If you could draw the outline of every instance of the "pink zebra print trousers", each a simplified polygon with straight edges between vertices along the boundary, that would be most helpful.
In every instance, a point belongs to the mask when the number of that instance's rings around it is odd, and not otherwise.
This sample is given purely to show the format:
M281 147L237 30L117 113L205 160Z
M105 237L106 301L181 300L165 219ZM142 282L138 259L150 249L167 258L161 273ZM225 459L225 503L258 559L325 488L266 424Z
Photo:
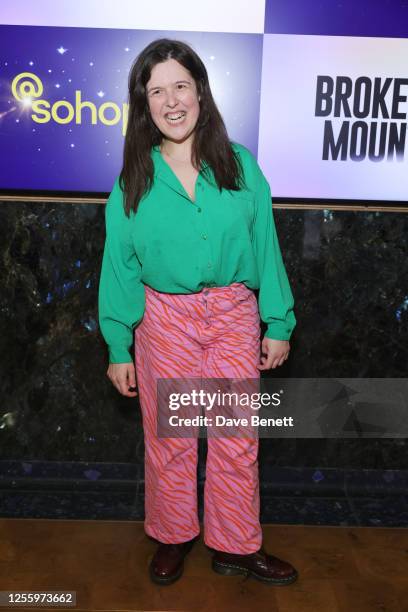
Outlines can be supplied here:
M209 288L195 294L173 294L158 292L145 284L146 306L142 322L135 328L135 359L138 390L143 422L145 449L145 532L162 543L179 543L190 540L200 533L197 511L197 438L161 438L157 436L157 393L156 382L158 378L259 378L261 372L255 367L260 361L260 323L258 305L254 292L242 283L234 283L230 286ZM247 554L259 550L262 544L262 532L259 517L258 439L207 437L206 477L204 491L204 543L213 549L239 554Z

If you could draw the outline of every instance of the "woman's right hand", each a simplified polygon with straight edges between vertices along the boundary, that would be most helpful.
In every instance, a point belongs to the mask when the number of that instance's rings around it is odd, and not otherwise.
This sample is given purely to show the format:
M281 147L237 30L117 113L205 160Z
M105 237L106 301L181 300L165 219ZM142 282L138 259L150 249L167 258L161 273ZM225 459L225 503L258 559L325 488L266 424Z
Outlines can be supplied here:
M135 368L133 362L127 363L109 364L107 375L113 384L122 395L129 397L134 397L138 395L137 390L129 391L129 388L136 388L136 379Z

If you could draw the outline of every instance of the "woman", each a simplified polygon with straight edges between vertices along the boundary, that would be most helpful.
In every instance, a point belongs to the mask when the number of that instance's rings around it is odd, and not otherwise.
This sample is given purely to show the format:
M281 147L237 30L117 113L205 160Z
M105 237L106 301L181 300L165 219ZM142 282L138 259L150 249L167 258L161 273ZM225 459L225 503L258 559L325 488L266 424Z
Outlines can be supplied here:
M129 76L129 113L122 170L106 204L106 239L99 286L99 319L101 331L109 348L108 377L123 396L136 397L136 379L143 421L145 448L145 532L160 543L149 567L153 582L166 585L181 577L184 559L200 532L197 511L196 469L197 465L197 437L160 437L157 433L157 379L162 378L260 378L260 371L279 366L288 358L290 336L296 323L293 311L293 298L281 256L272 213L270 188L255 158L246 147L229 141L225 126L211 94L206 67L189 45L172 39L158 39L147 46L135 60ZM290 564L264 552L259 516L258 439L209 437L204 500L204 542L213 552L212 568L223 575L247 573L269 584L289 584L297 578L297 572ZM260 362L260 315L268 327L261 346L263 355ZM134 332L136 373L130 353ZM259 288L259 310L253 290Z

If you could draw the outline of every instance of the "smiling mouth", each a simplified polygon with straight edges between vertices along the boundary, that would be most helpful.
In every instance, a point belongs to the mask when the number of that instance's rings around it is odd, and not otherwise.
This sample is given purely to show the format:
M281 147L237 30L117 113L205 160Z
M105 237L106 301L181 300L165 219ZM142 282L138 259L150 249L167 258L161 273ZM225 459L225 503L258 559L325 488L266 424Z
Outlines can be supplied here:
M170 123L170 124L181 123L186 115L186 112L182 111L177 113L167 114L165 117L166 121Z

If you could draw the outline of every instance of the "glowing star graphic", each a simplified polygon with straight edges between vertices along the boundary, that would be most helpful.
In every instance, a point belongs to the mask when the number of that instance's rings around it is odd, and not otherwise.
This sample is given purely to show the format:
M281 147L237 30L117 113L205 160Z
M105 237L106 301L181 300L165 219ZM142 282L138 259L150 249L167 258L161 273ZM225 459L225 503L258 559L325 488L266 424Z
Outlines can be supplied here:
M127 52L131 51L130 50L130 49L131 48L127 47L123 49Z
M21 104L25 107L31 107L32 103L32 98L29 96L27 96L22 99Z
M1 113L0 114L0 119L2 119L4 117L8 114L18 109L15 106L13 107L8 110Z
M66 49L61 45L57 50L57 52L61 54L62 55L67 52L68 49Z
M97 92L97 95L102 98L103 97L105 96L105 92L104 92L100 90L101 91Z

